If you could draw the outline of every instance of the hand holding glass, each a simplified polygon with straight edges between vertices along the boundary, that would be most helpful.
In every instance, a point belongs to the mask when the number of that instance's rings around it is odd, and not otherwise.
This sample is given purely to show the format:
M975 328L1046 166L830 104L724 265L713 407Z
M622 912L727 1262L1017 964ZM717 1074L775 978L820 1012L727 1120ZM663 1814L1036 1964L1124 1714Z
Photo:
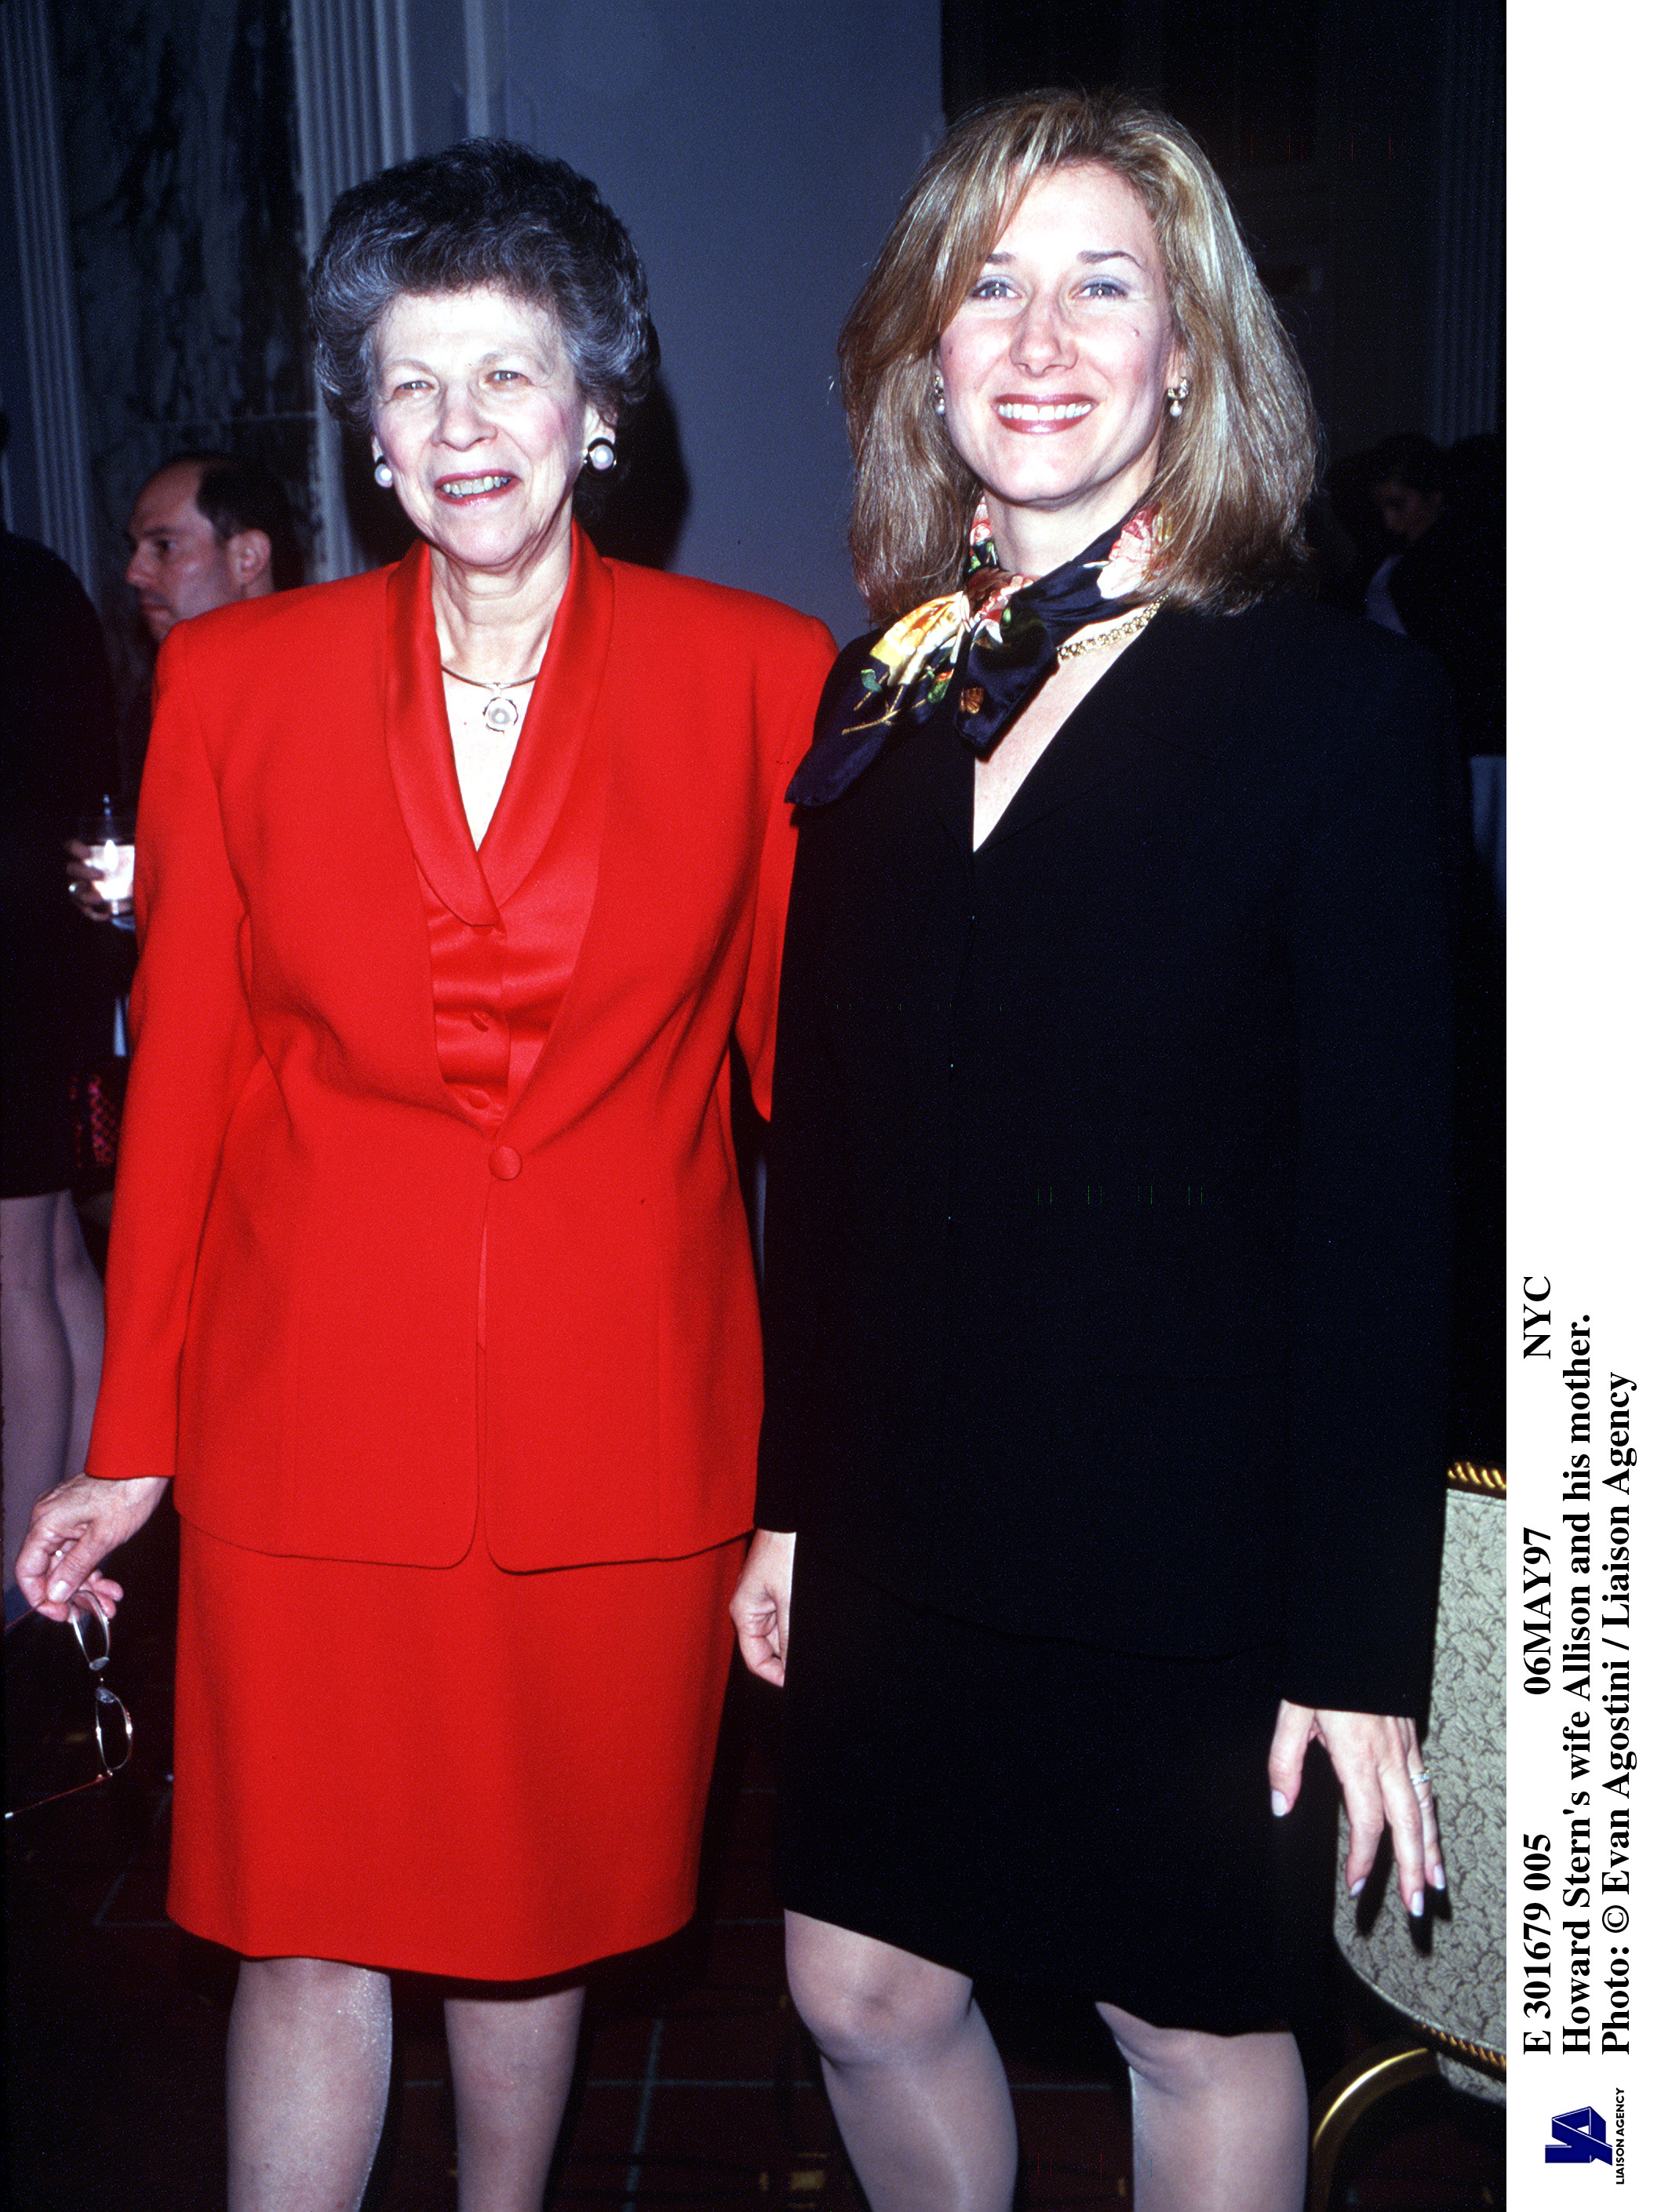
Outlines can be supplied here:
M91 919L115 920L132 913L135 853L135 817L131 811L106 806L97 814L82 818L76 839L67 847L71 856L68 869L70 893Z

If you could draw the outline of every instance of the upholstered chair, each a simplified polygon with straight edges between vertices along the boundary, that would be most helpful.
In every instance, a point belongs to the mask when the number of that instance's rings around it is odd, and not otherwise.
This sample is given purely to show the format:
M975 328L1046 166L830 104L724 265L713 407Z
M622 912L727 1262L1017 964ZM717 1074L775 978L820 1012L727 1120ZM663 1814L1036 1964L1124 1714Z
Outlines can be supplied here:
M1461 1462L1451 1468L1431 1712L1422 1748L1438 1802L1448 1882L1445 1899L1430 1892L1423 1921L1415 1923L1393 1906L1390 1869L1380 1865L1360 1899L1349 1899L1342 1879L1348 1835L1342 1819L1334 1927L1340 1951L1359 1978L1402 2016L1402 2037L1370 2051L1335 2075L1315 2102L1308 2212L1324 2212L1342 2142L1364 2111L1399 2084L1439 2070L1454 2087L1491 2100L1505 2094L1505 1708L1504 1638L1506 1488L1504 1471Z

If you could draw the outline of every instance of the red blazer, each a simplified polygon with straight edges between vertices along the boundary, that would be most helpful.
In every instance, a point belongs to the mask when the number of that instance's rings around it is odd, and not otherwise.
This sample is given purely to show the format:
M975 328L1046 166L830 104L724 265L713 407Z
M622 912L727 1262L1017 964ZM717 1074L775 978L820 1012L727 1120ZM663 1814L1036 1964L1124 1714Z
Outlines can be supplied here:
M423 766L444 710L424 547L395 569L236 606L177 627L164 647L140 815L136 1053L124 1123L108 1282L108 1343L89 1463L97 1476L174 1475L180 1514L214 1535L266 1553L442 1565L466 1553L481 1501L491 1555L510 1570L688 1554L749 1527L761 1380L752 1270L728 1127L727 1046L736 1034L762 1110L769 1106L777 975L794 839L782 789L806 746L832 644L821 626L765 599L600 560L578 533L571 579L520 742L533 760L545 717L599 738L605 786L597 885L588 927L547 1044L498 1129L477 1127L441 1078L418 848L430 888L472 929L500 918L478 857L459 840L435 863L420 814L460 800ZM538 831L509 860L520 876L535 863L548 817L528 810Z

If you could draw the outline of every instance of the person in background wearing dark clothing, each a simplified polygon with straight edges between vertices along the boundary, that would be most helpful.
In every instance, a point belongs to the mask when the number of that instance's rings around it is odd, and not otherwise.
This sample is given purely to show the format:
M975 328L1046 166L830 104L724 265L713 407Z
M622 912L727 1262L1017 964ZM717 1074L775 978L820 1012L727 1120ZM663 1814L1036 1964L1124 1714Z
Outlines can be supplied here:
M1445 504L1442 456L1433 440L1415 434L1403 434L1387 441L1373 457L1374 502L1386 532L1401 545L1417 544L1439 519ZM1399 551L1386 564L1385 579L1400 560ZM1387 581L1375 575L1374 586L1387 589Z
M1463 888L1459 976L1453 1419L1450 1454L1502 1462L1505 1454L1503 1345L1506 799L1502 496L1498 439L1474 437L1444 450L1425 434L1402 433L1384 440L1352 483L1367 483L1372 507L1395 549L1373 569L1363 606L1369 619L1411 637L1439 659L1451 684L1469 779L1469 863Z
M114 782L114 702L98 617L71 569L47 548L0 527L0 903L3 908L3 950L0 951L0 1013L4 1027L0 1214L0 1362L3 1366L3 1524L5 1620L26 1611L15 1582L15 1557L36 1498L82 1464L102 1362L102 1289L87 1252L70 1192L76 1168L70 1079L109 1050L106 984L92 938L64 898L59 855L77 815Z
M1495 525L1471 487L1461 496L1457 450L1446 454L1426 435L1404 433L1385 440L1372 457L1371 495L1396 549L1376 570L1367 589L1364 609L1370 619L1414 638L1439 659L1452 685L1464 750L1471 760L1473 842L1493 882L1502 915L1505 883L1505 734L1502 568Z
M159 646L175 623L240 600L254 599L296 585L302 580L301 554L290 504L280 480L260 463L222 453L192 450L173 455L143 483L136 497L125 532L133 550L125 578L136 592L140 617L153 643ZM100 893L88 847L74 842L68 871L76 902L90 919L105 922L120 918ZM129 799L136 796L148 728L147 704L141 732L124 750L121 783Z

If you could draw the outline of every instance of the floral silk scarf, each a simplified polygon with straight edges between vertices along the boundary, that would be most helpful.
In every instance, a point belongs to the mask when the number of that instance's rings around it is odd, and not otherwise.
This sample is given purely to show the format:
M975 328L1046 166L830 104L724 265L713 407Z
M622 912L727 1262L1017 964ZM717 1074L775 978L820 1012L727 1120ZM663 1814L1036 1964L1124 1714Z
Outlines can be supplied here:
M788 799L804 806L826 804L841 796L904 729L925 721L948 696L959 673L953 720L958 732L982 759L1056 664L1056 647L1075 631L1125 612L1140 597L1159 540L1157 510L1146 507L1123 518L1074 558L1038 580L1001 569L983 498L972 523L963 583L956 592L923 604L893 623L872 645L851 684L788 787Z

